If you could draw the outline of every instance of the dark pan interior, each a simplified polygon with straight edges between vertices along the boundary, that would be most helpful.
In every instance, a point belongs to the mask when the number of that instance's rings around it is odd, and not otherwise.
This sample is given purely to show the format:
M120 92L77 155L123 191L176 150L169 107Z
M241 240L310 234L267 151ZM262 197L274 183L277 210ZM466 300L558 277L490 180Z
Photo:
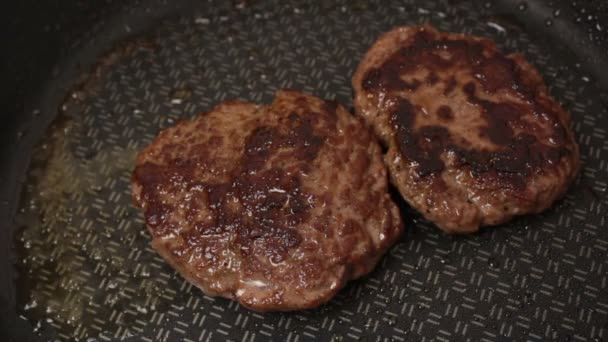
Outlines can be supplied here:
M481 1L398 1L274 1L202 2L198 1L14 2L6 12L2 33L8 37L3 61L1 154L0 235L0 340L165 341L237 340L242 341L366 340L370 341L451 340L492 341L515 340L543 341L548 340L597 341L608 339L608 146L606 138L608 126L608 16L606 2ZM223 100L235 98L268 103L277 88L294 88L351 105L350 77L362 55L379 34L393 27L428 22L443 30L487 36L497 42L505 52L520 51L541 71L555 97L570 111L581 148L583 170L565 199L543 214L519 219L469 236L446 236L402 203L407 232L371 275L350 284L330 303L315 311L259 314L244 309L229 300L207 297L183 280L151 250L140 213L131 205L129 180L136 151L147 145L159 130L212 107Z

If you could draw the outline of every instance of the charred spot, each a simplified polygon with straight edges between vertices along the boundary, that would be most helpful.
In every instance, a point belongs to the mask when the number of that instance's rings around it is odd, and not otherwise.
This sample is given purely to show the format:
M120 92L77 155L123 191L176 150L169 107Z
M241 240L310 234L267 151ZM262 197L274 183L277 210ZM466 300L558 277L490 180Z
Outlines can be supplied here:
M449 95L453 92L457 85L457 82L454 76L451 76L447 81L443 92L444 96L448 96Z
M373 91L400 89L413 86L406 83L401 77L401 68L399 64L395 63L389 63L384 65L379 69L374 69L367 73L363 81L363 89L367 91Z
M543 155L548 163L553 164L557 163L567 152L565 149L549 148L548 148L544 151Z
M449 106L443 105L439 107L437 111L437 114L439 118L445 121L450 121L454 119L454 115L452 110Z
M280 262L287 257L289 250L299 245L302 239L296 227L310 218L310 211L316 200L302 189L301 176L298 172L288 172L279 166L272 167L269 163L271 159L279 165L281 160L291 163L295 162L298 170L305 170L317 156L325 141L325 136L318 134L314 127L323 127L325 132L332 121L331 115L337 110L337 103L326 102L321 114L310 110L308 104L302 105L307 114L290 113L282 118L278 126L262 126L252 130L245 139L241 157L225 181L217 183L203 182L197 175L207 156L201 149L207 148L204 144L197 148L194 159L180 157L171 159L171 155L162 155L169 161L163 166L145 162L137 166L133 175L134 181L142 187L142 194L146 195L146 222L155 235L179 231L185 245L175 253L186 255L188 251L206 244L209 236L230 234L235 236L236 247L245 255L255 251L258 245L272 262ZM191 225L191 229L178 229L167 219L176 209L163 203L159 193L177 193L187 191L188 200L183 203L184 217ZM200 211L205 211L206 217L199 217ZM217 142L209 141L212 147Z
M475 94L476 87L474 83L472 82L467 82L463 87L463 91L467 97L468 101L472 102L473 103L477 103L477 98Z
M447 141L450 139L450 133L445 127L439 126L427 126L419 129L418 132L419 137L418 146L418 169L417 167L418 173L422 177L440 172L444 169L445 165L441 158L441 154L443 151Z
M247 157L258 157L263 158L267 157L269 153L269 149L271 148L278 133L275 128L267 127L258 127L249 135L246 142L245 153Z
M285 118L286 130L282 131L272 127L262 127L253 131L247 139L240 167L235 169L231 181L224 184L207 185L207 193L210 209L215 213L213 225L202 225L206 232L216 234L236 230L236 242L241 252L245 254L253 252L255 240L261 240L268 257L274 262L282 261L290 249L301 243L301 238L295 227L309 218L309 211L312 206L301 187L301 182L297 174L289 174L279 168L264 169L269 158L287 158L304 163L308 163L315 159L324 141L323 137L316 135L310 117L315 117L314 112L304 117L296 113L291 113ZM235 214L230 202L234 197L238 200L239 212Z
M513 148L509 150L493 153L490 161L493 168L500 172L511 173L517 173L522 174L527 172L527 159L529 152L527 146L524 144L514 144Z
M378 89L382 81L382 74L380 70L376 69L371 69L366 75L363 80L362 85L363 89L367 91L372 91Z
M226 198L228 193L232 188L231 184L222 183L218 184L211 184L205 185L207 196L208 202L211 209L221 208L225 203Z
M423 83L419 80L409 82L403 81L403 76L425 67L430 72L424 81L428 84L434 85L440 80L436 72L445 70L464 60L480 60L482 56L482 48L474 45L464 40L437 39L436 34L422 29L414 35L403 47L394 53L381 65L370 70L364 78L362 86L364 90L372 92L398 90L402 89L415 90ZM448 94L452 91L448 90Z
M412 81L404 81L404 88L408 90L414 91L419 88L422 83L421 81L417 79L413 79Z
M478 98L475 92L476 88L474 83L470 82L463 87L463 92L467 95L468 101L480 107L482 115L487 123L482 132L495 144L499 146L506 146L513 142L513 131L511 124L519 120L521 113L525 111L513 103L506 102L500 103L496 103Z
M549 147L538 142L535 136L528 134L522 134L515 136L511 124L518 121L522 112L526 110L517 104L508 102L496 103L478 98L475 92L475 84L469 82L462 88L470 102L479 106L487 124L481 132L499 147L498 151L492 153L480 151L470 151L464 155L463 161L471 166L476 173L486 173L492 170L498 171L499 179L502 183L509 182L516 184L523 184L525 178L530 174L532 169L538 169L561 158L563 147L559 148ZM562 130L561 125L555 125Z
M398 128L402 130L411 130L415 122L416 114L416 109L407 99L399 98L393 106L391 110L392 116L391 118L394 124L398 125Z
M286 135L278 137L279 147L287 147L292 148L290 155L297 160L310 162L315 159L324 142L325 138L316 134L315 133L310 117L318 117L318 114L313 113L305 117L297 115L293 117L290 116L290 127Z
M486 124L479 128L478 138L491 142L495 146L490 150L470 148L467 141L456 141L447 129L439 126L429 126L419 127L415 125L417 115L421 115L418 107L405 98L414 98L406 93L393 101L394 105L389 110L390 123L394 126L398 147L405 157L416 164L415 173L435 183L440 177L434 177L446 167L440 156L447 151L455 152L457 166L468 166L475 176L495 180L509 187L517 188L524 185L527 177L536 172L543 172L544 167L558 162L569 151L566 145L569 139L567 131L559 119L558 108L538 93L538 81L519 66L515 60L499 53L491 42L481 39L457 39L453 36L439 34L431 30L421 29L377 67L370 70L365 79L364 89L370 92L388 92L410 90L442 82L444 96L449 96L458 90L462 91L468 102L478 108ZM548 142L540 142L535 135L517 133L517 127L526 127L526 122L522 122L522 115L531 112L543 121L544 127L550 127ZM512 92L522 101L492 101L481 96L481 92L492 94L504 90ZM440 106L436 112L437 117L444 122L455 120L457 116L449 106ZM454 70L468 72L472 80L459 86ZM406 81L426 70L424 83L413 86Z
M440 80L436 72L432 71L430 71L426 78L426 83L430 85L434 85Z
M450 138L450 133L445 127L441 126L425 126L418 129L418 134L420 137L420 145L422 149L430 151L439 149L444 147L446 143Z
M449 133L446 128L438 126L426 126L414 131L415 118L417 110L410 102L404 99L399 99L392 110L391 117L392 123L397 129L397 139L401 153L409 159L416 162L418 165L416 169L418 175L422 177L442 171L445 166L440 157L441 152L449 137Z
M493 93L501 89L517 89L517 71L515 63L510 59L498 54L488 58L481 59L480 64L473 67L473 75L481 84L486 92Z
M497 145L505 145L512 142L514 132L510 125L514 121L518 120L521 112L517 107L508 103L498 103L484 102L483 106L483 110L487 125L484 131L490 140Z
M466 149L456 145L451 147L452 151L456 152L457 158L457 166L470 166L477 174L485 172L490 169L489 161L490 157L490 153L486 151L482 150L478 150Z
M141 185L144 189L154 185L162 183L166 179L165 174L165 168L162 166L147 162L144 162L136 167L133 174L133 177L136 182Z
M512 142L507 146L497 151L473 150L460 149L456 148L459 165L468 165L476 176L493 179L508 187L521 190L525 185L526 178L531 174L549 163L557 162L562 156L560 149L547 146L540 143L535 136L528 134L520 134L513 138Z

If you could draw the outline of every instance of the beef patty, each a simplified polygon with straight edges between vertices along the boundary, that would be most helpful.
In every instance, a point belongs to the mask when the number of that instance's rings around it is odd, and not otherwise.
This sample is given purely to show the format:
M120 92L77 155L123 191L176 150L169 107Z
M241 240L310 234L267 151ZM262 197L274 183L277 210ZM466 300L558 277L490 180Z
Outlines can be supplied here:
M380 146L361 120L351 115L341 105L292 91L279 91L270 107L237 101L224 102L211 111L162 131L154 141L139 154L132 179L134 202L142 208L155 250L188 280L208 295L232 298L254 311L312 309L329 300L350 280L370 272L383 254L396 240L403 228L398 210L387 192L388 176L381 158Z
M398 27L381 36L364 57L353 77L356 112L368 122L388 149L385 159L392 181L409 204L446 232L464 233L476 231L480 225L493 225L503 223L514 216L543 211L563 195L579 170L579 152L570 125L569 115L549 94L540 73L519 54L503 55L492 41L479 37L440 32L429 26Z

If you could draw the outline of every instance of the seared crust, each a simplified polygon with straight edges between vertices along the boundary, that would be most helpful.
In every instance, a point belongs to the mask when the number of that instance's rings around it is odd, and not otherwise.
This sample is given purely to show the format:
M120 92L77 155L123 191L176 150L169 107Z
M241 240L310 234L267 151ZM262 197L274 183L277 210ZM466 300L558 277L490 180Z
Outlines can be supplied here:
M515 216L543 211L564 194L579 169L579 151L571 129L569 115L549 94L540 74L518 54L502 55L493 42L483 38L459 34L440 32L429 26L398 27L381 36L366 54L353 77L356 112L368 122L388 149L385 159L392 180L408 203L446 232L465 233L478 230L479 226L500 224Z
M143 208L153 247L188 280L199 287L207 294L235 299L245 306L258 311L307 309L316 307L332 298L347 281L368 273L387 249L396 241L402 229L399 211L387 193L388 179L379 146L360 119L353 117L340 105L293 91L279 91L270 107L236 101L224 102L211 111L162 131L152 144L139 153L132 180L134 202Z

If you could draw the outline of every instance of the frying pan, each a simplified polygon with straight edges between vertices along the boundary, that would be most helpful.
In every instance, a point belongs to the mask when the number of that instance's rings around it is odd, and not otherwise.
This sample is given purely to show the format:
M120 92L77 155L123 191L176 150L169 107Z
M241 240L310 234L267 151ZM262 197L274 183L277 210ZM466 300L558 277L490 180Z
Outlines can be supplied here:
M5 341L54 340L106 341L119 340L166 341L238 340L243 341L366 340L371 341L459 341L550 340L599 341L608 339L608 226L607 221L608 147L606 138L608 126L608 10L606 1L503 1L487 2L449 1L263 1L255 2L134 0L130 1L23 1L8 3L2 13L2 103L0 191L0 340ZM182 279L151 250L140 213L131 205L129 179L136 151L149 143L158 131L227 99L238 98L256 102L269 102L277 88L293 88L351 105L350 77L360 58L378 35L396 25L416 24L430 22L440 29L486 36L496 41L505 52L520 51L543 73L552 93L572 115L584 165L580 175L565 198L543 214L523 218L467 236L446 236L401 202L407 232L370 275L348 285L332 302L315 311L255 314L226 299L208 297Z

